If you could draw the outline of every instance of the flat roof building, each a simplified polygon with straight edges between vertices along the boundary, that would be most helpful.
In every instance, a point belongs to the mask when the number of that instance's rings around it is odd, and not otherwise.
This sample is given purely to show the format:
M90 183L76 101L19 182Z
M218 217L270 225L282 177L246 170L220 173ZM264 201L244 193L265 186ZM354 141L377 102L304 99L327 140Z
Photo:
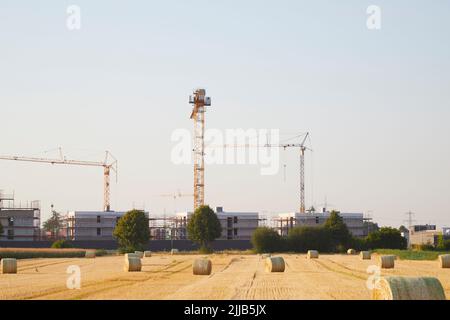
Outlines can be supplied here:
M67 227L67 238L71 240L114 240L113 233L118 221L126 212L119 212L111 211L107 212L101 211L72 211L67 214L65 218ZM149 214L145 212L146 217L148 218Z
M39 240L40 236L40 201L32 201L23 203L14 201L14 196L6 196L0 192L0 223L3 227L3 232L0 236L0 241L32 241Z
M330 216L330 211L323 211L325 212L298 213L300 212L280 213L276 219L277 226L276 227L280 235L286 236L291 228L298 226L322 226ZM363 237L367 235L364 224L364 217L363 213L350 213L340 212L339 214L343 219L349 230L355 237Z

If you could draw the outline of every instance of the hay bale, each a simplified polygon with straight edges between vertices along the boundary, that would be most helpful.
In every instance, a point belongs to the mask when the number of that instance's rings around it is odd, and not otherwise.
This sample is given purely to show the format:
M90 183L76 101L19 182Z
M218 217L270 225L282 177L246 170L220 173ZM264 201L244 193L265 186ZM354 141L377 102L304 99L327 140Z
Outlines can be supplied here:
M128 256L127 258L126 256L125 262L124 271L129 272L140 272L142 267L141 259L139 257L135 256Z
M285 270L285 262L283 258L281 257L267 257L265 261L265 268L266 272L284 272Z
M360 254L360 258L363 260L371 260L371 255L370 251L361 251Z
M193 274L196 275L210 275L212 270L212 264L211 260L205 258L201 258L199 259L195 259L193 263Z
M375 283L375 287L372 292L372 299L375 300L446 300L445 293L441 283L437 278L427 277L383 277L378 279Z
M316 250L308 250L307 254L307 258L310 259L318 259L319 257L319 252Z
M140 251L136 251L134 252L139 258L143 258L144 256L144 252Z
M355 255L356 254L356 250L352 249L348 249L347 252L348 255Z
M447 255L439 255L439 264L441 268L450 268L450 254L445 254Z
M172 255L179 253L179 250L177 249L172 249L171 252Z
M144 257L151 257L152 252L150 251L144 251Z
M0 262L0 273L5 274L16 274L17 272L17 260L14 258L2 258Z
M89 250L85 252L85 258L95 258L96 256L96 252L92 250Z
M395 264L396 256L392 255L383 255L385 256L380 256L379 261L379 266L382 268L387 269L394 268Z

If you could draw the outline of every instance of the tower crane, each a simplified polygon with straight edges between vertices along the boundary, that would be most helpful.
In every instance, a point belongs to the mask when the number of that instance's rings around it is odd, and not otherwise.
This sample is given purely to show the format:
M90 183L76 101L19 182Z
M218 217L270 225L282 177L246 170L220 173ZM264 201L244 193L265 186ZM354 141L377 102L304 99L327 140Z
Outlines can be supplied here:
M195 195L193 194L182 194L181 191L178 190L177 193L169 194L160 194L157 196L161 197L165 197L172 198L174 201L174 211L176 211L176 200L183 197L192 197Z
M204 205L204 187L205 189L204 176L205 169L204 162L204 151L205 145L204 141L205 127L205 106L211 106L211 101L210 97L207 97L205 89L198 89L194 91L193 95L189 97L189 103L194 105L190 118L194 120L194 147L193 151L194 155L194 211L200 206Z
M299 166L300 174L299 184L300 208L300 213L306 213L305 202L305 154L306 150L313 150L305 145L310 135L308 131L307 133L301 135L303 138L300 143L294 144L272 144L268 143L259 145L243 144L245 145L228 145L226 144L221 147L230 147L234 148L241 147L247 148L251 147L262 148L260 147L269 148L281 148L285 149L290 148L299 148L300 152L300 168ZM215 147L214 145L210 147Z
M103 162L88 161L74 160L70 160L63 156L61 148L59 148L60 158L58 159L43 158L20 156L16 156L0 155L0 160L10 160L26 162L43 163L47 163L55 165L67 165L82 166L99 167L103 167L104 184L103 182L104 191L103 210L107 212L111 211L110 198L110 174L113 170L116 174L116 180L117 178L117 159L112 156L110 152L106 151L105 154L105 158Z

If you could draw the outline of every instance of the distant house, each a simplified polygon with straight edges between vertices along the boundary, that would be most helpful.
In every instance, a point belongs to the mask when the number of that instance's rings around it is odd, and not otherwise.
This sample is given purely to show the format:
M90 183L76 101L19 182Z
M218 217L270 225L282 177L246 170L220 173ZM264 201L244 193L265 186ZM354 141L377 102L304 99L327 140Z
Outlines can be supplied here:
M436 225L425 225L417 225L411 226L409 236L409 246L424 245L431 245L436 246L438 243L439 236L443 234L442 232L437 230Z

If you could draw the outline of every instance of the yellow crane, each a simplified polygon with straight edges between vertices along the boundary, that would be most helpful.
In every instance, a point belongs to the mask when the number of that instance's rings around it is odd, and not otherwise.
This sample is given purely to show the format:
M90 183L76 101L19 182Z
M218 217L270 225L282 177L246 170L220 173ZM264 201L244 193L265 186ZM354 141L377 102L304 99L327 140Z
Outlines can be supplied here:
M205 106L211 106L211 101L210 97L207 97L205 89L198 89L194 91L193 95L189 97L189 103L194 105L190 117L194 122L194 147L193 151L194 155L194 211L200 206L204 205L204 191L205 187L204 180L204 174L205 168L204 163L205 145L204 141L205 129Z
M103 169L104 182L103 185L104 191L103 210L107 212L111 211L110 196L110 174L113 170L116 174L116 180L117 178L117 159L112 156L110 152L106 151L105 154L105 158L103 162L90 161L74 160L70 160L63 156L61 148L59 148L60 158L50 159L52 158L46 158L30 157L22 156L0 155L0 160L9 160L26 162L41 163L47 163L55 165L70 165L79 166L102 167Z

